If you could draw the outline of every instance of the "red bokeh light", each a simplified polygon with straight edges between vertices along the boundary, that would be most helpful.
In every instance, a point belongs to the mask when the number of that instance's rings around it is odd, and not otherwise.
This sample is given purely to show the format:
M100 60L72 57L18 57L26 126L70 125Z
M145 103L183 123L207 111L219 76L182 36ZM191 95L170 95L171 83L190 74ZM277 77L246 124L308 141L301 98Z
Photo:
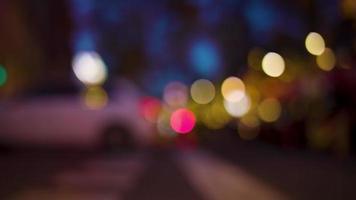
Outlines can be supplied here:
M141 100L140 107L140 111L145 120L146 120L152 123L156 123L161 109L161 103L159 99L152 97L145 97Z

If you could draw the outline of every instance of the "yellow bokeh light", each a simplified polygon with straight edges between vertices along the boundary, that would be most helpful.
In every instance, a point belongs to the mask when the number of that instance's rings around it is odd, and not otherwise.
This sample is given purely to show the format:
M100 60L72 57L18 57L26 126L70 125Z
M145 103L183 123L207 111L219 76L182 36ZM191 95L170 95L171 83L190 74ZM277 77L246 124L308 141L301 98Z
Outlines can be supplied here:
M259 126L260 124L260 122L258 118L255 114L248 114L244 116L240 119L240 120L242 124L250 128L255 128Z
M215 95L215 88L213 84L213 83L208 80L204 79L201 79L196 81L192 84L190 92L191 92L191 96L194 101L199 104L207 104L211 102L214 99Z
M226 79L225 79L223 83L221 88L221 92L223 96L226 101L235 102L237 102L241 100L245 95L245 86L242 80L236 77L230 77Z
M234 102L224 100L224 106L226 110L231 116L236 117L241 117L246 114L249 110L251 105L251 102L249 96L245 95L240 101Z
M203 112L201 112L200 117L205 126L209 128L210 129L214 129L214 130L222 128L229 122L231 118L229 114L227 113L222 104L221 99L215 101Z
M92 86L94 87L90 87L86 90L84 92L82 98L83 96L83 101L86 107L87 107L90 109L100 109L106 106L108 102L108 96L106 92L103 88L96 86Z
M346 18L351 18L356 19L356 1L352 0L342 0L341 3L341 7L343 15Z
M78 79L82 82L87 85L99 85L103 83L106 79L107 77L107 70L105 65L100 56L100 55L95 52L79 52L74 57L72 65L74 73Z
M325 48L325 42L322 36L318 33L314 32L310 32L307 36L305 40L305 45L308 52L313 55L320 55L324 52Z
M320 69L324 70L325 71L329 71L333 69L336 63L336 59L334 54L332 50L328 48L326 48L324 52L320 55L316 57L316 61Z
M265 121L266 122L272 122L276 121L280 117L282 108L278 100L273 98L267 98L259 104L258 109L258 114L261 120Z
M282 56L274 52L269 52L263 57L262 64L262 68L265 73L269 76L274 77L278 77L282 75L285 69L285 64L284 60Z

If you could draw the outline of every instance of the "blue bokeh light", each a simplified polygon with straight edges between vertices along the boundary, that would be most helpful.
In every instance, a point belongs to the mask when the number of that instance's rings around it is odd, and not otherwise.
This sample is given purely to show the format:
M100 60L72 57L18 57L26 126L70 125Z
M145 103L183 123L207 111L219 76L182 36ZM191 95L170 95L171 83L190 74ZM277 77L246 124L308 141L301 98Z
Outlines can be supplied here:
M214 78L217 73L219 72L220 62L220 57L219 52L216 45L210 40L206 39L199 39L193 43L189 52L190 54L189 56L191 65L192 65L194 70L201 76L205 78Z

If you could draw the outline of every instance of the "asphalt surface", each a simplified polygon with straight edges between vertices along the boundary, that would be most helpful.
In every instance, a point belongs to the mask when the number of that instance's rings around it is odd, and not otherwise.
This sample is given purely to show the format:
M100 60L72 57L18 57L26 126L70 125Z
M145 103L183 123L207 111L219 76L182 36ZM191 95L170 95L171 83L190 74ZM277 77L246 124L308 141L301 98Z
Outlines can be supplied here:
M356 165L353 159L340 159L332 156L306 151L287 150L257 142L248 142L232 139L226 136L227 140L209 144L199 148L193 148L188 150L164 149L148 150L134 153L116 154L72 152L22 151L0 154L0 199L9 200L54 200L59 199L72 200L109 200L113 199L120 200L152 199L156 200L167 199L173 200L177 199L212 200L255 199L272 200L285 199L355 199L356 171Z
M212 155L221 159L234 166L239 168L249 175L259 179L259 181L283 193L289 199L299 199L314 200L316 199L329 200L339 199L348 200L356 199L356 192L355 188L356 182L356 161L354 156L350 156L342 157L324 152L313 151L306 148L302 149L284 148L259 141L243 141L238 138L237 134L233 133L222 133L210 139L205 148Z
M54 200L59 199L72 200L105 200L138 199L142 200L147 199L189 199L200 200L200 196L190 184L176 163L171 149L167 151L162 150L152 152L142 152L119 154L55 152L35 151L37 152L19 152L2 155L0 159L1 186L0 193L0 199L11 200Z

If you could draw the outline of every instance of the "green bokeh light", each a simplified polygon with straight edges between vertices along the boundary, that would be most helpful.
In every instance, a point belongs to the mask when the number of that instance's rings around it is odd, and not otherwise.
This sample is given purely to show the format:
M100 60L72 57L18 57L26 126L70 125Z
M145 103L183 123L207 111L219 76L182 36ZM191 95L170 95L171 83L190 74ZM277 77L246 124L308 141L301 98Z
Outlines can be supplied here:
M7 79L7 72L5 68L1 65L0 66L0 86L2 86L6 83Z

